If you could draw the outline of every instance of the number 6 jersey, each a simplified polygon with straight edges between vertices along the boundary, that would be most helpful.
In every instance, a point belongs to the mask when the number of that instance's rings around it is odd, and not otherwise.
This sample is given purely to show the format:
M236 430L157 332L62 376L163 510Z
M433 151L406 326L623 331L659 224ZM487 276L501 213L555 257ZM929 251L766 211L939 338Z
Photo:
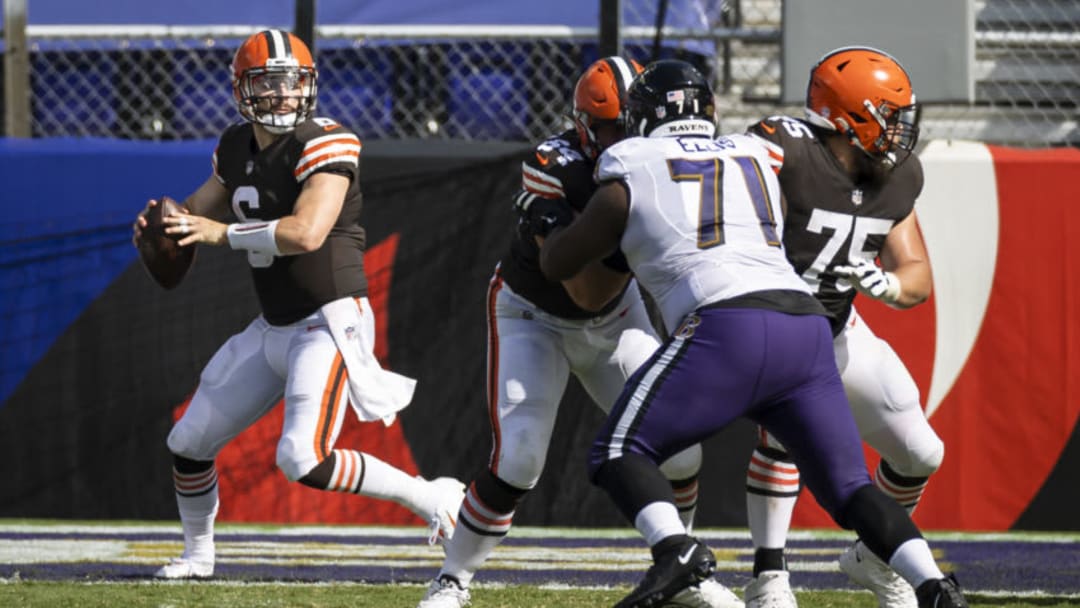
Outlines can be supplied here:
M883 179L857 183L852 180L808 123L788 116L773 116L754 125L748 131L769 148L774 170L778 169L780 182L787 201L783 242L792 265L828 311L834 337L838 334L848 318L856 292L848 282L834 274L833 267L855 261L876 259L891 228L911 213L923 184L922 168L918 158L913 154Z
M597 182L620 180L629 190L630 210L620 246L637 278L657 302L667 327L676 328L683 316L703 306L755 293L799 292L809 294L806 284L795 275L779 241L782 228L779 183L770 170L767 150L754 139L743 134L717 138L697 137L631 138L615 144L600 157L596 171ZM794 308L779 302L774 305L758 301L754 306L796 312L822 312L816 304ZM814 302L807 294L795 299Z
M265 149L257 149L251 123L244 122L230 127L222 134L214 155L214 173L228 192L233 213L240 222L274 220L291 214L305 182L313 173L326 172L347 176L350 182L342 208L322 247L309 253L276 257L256 252L247 252L261 309L267 321L274 325L290 324L311 314L324 304L346 296L366 296L367 284L363 269L365 234L359 220L362 202L358 172L361 143L355 134L335 121L325 118L313 118L302 123L293 131L279 137Z

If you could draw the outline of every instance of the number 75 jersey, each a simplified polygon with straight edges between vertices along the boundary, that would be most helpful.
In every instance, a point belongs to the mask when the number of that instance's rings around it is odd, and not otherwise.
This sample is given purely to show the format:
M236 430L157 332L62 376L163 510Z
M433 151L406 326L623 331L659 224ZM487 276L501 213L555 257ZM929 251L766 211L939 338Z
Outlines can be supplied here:
M787 214L783 239L789 260L828 311L834 335L838 334L848 317L856 292L848 282L834 274L835 266L877 258L887 236L894 225L912 213L916 199L923 187L923 172L918 158L914 154L882 179L856 184L840 166L825 144L805 121L785 116L774 116L752 125L748 132L770 149L774 168L779 170L779 179L787 201Z
M630 210L620 246L639 282L655 298L668 328L676 327L683 316L703 306L754 292L787 291L811 292L805 283L795 274L782 249L783 224L779 182L770 167L768 150L751 136L738 134L714 139L703 137L628 138L607 149L597 163L596 178L599 183L618 179L628 187Z

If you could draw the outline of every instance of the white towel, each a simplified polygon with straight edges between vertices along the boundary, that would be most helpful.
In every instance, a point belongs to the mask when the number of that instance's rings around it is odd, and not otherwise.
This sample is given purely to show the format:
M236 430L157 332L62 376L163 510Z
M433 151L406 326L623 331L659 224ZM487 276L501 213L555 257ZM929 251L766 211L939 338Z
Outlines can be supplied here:
M350 298L343 298L324 305L321 310L348 372L350 404L361 422L380 420L388 427L395 421L396 413L410 404L415 388L416 380L381 368L373 353L374 323L368 308L366 320L360 308L361 301Z

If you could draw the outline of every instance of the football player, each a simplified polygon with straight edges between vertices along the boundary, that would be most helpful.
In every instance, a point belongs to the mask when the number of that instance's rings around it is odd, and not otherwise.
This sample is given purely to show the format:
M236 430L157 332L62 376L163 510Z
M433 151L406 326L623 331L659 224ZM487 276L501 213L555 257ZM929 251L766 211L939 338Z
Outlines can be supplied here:
M599 408L608 411L629 375L655 351L659 343L638 289L626 267L624 258L617 252L588 266L579 276L560 282L549 282L538 269L539 242L551 224L550 214L572 215L582 209L595 188L592 175L597 154L622 136L622 95L641 67L621 57L605 57L593 63L575 83L573 111L574 128L543 141L522 165L522 188L514 200L520 219L511 247L497 266L489 287L488 407L494 445L486 470L469 484L454 537L446 545L446 561L419 604L421 608L459 607L469 603L469 585L475 573L507 534L517 505L540 479L560 403L570 374L574 374ZM701 460L700 446L695 445L665 462L665 472L678 498L678 508L686 526L691 524L697 498L697 476ZM709 605L719 607L742 607L741 600L717 581L712 580L692 592Z
M678 515L672 490L656 464L710 436L741 415L756 421L788 447L810 490L840 526L856 529L868 549L892 564L915 588L922 608L967 605L954 579L943 577L927 544L903 507L874 486L867 472L860 439L836 366L825 310L787 260L781 240L784 230L780 183L769 167L773 153L756 139L742 134L716 138L713 94L706 80L688 63L670 60L653 63L634 81L627 94L626 121L634 136L609 147L598 161L596 176L600 185L580 215L564 228L565 218L558 217L541 250L541 269L551 280L566 280L619 248L637 279L654 298L672 335L630 379L593 444L589 465L590 479L605 490L652 547L653 563L641 582L617 607L660 606L714 572L715 556L701 541L689 535Z
M365 233L359 222L362 201L357 168L362 143L353 132L331 119L314 116L318 76L310 51L298 37L284 31L266 30L244 40L232 63L234 99L244 121L225 129L216 147L211 176L183 202L187 213L166 217L166 232L179 238L179 245L225 246L245 251L262 313L244 330L230 338L207 363L188 408L169 433L167 444L174 457L173 477L184 538L184 554L158 570L156 576L170 579L211 577L215 563L213 525L219 504L215 457L229 441L269 411L284 396L284 417L275 463L288 479L321 490L355 493L395 501L433 524L433 536L450 537L465 486L451 477L429 481L410 475L371 455L334 445L350 403L360 419L389 422L411 399L415 381L381 369L373 355L374 324L363 267ZM144 211L134 223L134 238L137 243L146 224Z
M892 348L873 333L852 305L857 292L903 310L928 299L932 282L928 258L913 208L924 182L921 165L913 150L917 140L919 111L908 75L895 59L877 49L847 46L826 54L812 69L806 99L806 119L778 115L756 123L748 131L769 149L787 202L784 243L790 262L829 313L837 363L861 437L883 456L873 478L877 487L912 513L929 479L942 463L945 447L924 416L915 382ZM754 579L746 589L747 604L753 607L795 607L782 552L799 488L799 474L784 446L765 433L751 460L747 478L748 516L755 548ZM912 587L861 542L856 542L840 557L840 566L854 582L874 591L882 608L913 608L918 604Z

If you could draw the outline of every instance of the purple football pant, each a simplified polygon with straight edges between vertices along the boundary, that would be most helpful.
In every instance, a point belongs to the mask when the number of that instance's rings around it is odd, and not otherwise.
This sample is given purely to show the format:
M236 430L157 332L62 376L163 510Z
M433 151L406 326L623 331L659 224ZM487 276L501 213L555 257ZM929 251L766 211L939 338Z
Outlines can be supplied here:
M639 453L657 464L681 450L706 439L742 415L762 425L785 445L800 471L804 483L835 520L851 494L870 483L861 442L837 371L830 328L824 317L813 315L792 315L764 309L738 308L711 308L689 315L671 337L629 380L591 448L589 467L591 477L604 461L619 459L625 452Z

